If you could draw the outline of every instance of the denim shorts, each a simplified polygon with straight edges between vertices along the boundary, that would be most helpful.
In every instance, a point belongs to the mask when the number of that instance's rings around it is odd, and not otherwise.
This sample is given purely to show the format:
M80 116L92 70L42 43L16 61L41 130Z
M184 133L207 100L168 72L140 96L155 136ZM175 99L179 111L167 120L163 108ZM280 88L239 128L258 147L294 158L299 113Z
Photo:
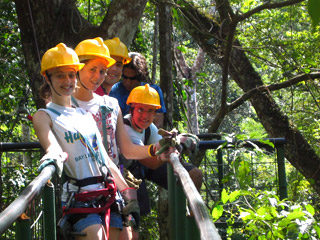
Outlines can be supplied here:
M73 228L75 232L81 232L88 227L95 224L105 225L104 222L104 221L101 216L102 215L96 214L89 214L84 218L82 218L73 225Z
M110 227L122 229L123 227L122 217L119 213L112 211L110 213L110 225L109 225Z
M92 214L88 214L86 217L82 218L75 223L73 225L73 230L76 232L81 232L86 228L92 225L99 224L105 226L105 222L104 215L96 214L98 213L94 213ZM119 213L111 212L110 215L110 227L118 228L122 229L123 226L122 221L122 217ZM82 207L80 202L80 204L76 204L77 206L78 207ZM62 206L63 206L67 203L63 202L62 201Z

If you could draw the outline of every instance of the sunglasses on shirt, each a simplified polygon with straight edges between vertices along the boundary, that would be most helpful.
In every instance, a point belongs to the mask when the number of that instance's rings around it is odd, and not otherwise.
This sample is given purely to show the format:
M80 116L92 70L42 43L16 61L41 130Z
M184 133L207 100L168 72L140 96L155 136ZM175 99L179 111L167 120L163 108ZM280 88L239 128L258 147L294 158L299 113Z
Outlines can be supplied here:
M133 81L134 80L138 80L138 76L137 75L132 77L127 76L124 74L122 74L122 78L125 79L129 79Z

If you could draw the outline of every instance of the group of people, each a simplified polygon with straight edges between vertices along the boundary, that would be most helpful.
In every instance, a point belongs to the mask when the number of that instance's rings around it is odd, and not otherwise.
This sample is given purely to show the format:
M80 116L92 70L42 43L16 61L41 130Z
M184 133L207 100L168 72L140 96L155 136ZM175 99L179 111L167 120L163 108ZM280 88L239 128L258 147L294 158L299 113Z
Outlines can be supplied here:
M63 207L63 216L59 223L65 238L71 231L73 239L138 239L138 231L140 215L148 214L150 210L144 179L148 179L167 189L166 163L169 159L171 153L177 151L174 147L166 147L165 151L160 151L163 147L157 126L162 128L163 122L163 115L166 111L161 90L158 85L148 85L148 71L145 58L140 53L128 53L127 47L117 38L109 39L104 42L101 37L81 41L74 50L61 43L45 52L41 62L41 73L46 81L40 89L40 94L47 102L46 108L38 110L33 117L34 128L40 142L46 153L42 158L40 168L53 163L56 167L59 174L64 173L63 189L61 198ZM184 165L199 190L202 182L202 172L190 164ZM134 184L127 179L134 179ZM66 224L72 229L67 229ZM156 155L158 151L163 153Z

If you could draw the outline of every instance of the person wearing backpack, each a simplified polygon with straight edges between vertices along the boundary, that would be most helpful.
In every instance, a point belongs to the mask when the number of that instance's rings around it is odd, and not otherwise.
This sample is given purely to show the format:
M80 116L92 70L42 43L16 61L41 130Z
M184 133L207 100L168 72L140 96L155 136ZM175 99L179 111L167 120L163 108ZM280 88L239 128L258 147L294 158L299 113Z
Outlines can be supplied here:
M153 122L157 109L161 108L160 100L158 92L147 84L143 86L139 86L133 89L128 96L127 103L130 107L130 114L127 114L124 118L125 127L133 143L141 146L145 146L161 140L162 136L158 134L158 129ZM124 161L124 166L137 178L142 180L142 181L137 192L140 211L140 215L144 216L150 213L150 203L145 182L146 179L166 189L168 188L167 177L167 163L160 161L157 162L139 161L132 159ZM196 187L199 190L202 184L202 171L191 164L183 162L182 164L188 172ZM135 233L134 239L138 239L138 233Z

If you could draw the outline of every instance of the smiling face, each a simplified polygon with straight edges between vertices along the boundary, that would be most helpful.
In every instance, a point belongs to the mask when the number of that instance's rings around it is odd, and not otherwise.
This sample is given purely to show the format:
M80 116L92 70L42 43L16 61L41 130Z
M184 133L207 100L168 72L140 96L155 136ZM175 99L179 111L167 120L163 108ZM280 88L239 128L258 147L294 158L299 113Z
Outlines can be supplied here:
M137 76L137 74L135 70L131 68L124 67L123 69L122 76L122 83L123 85L129 92L134 88L138 86L140 86L140 82Z
M123 68L123 58L118 56L110 56L117 61L116 62L116 63L109 68L108 69L105 79L105 81L108 85L112 86L113 85L119 81L121 77Z
M154 106L138 103L132 103L131 106L133 108L131 112L133 125L136 131L140 132L145 129L148 128L153 121L156 113L156 107Z
M61 67L55 68L48 70L48 74L50 78L51 82L51 85L48 78L45 79L54 90L55 91L51 91L53 95L54 94L62 96L70 96L73 92L75 88L76 82L76 70L71 67L67 66L65 67Z
M91 59L87 61L85 65L79 73L80 74L80 78L81 84L77 84L79 85L77 86L83 87L80 85L83 84L85 88L89 90L94 91L100 86L103 81L105 77L106 71L106 63L103 59L99 58L94 58L96 59Z

